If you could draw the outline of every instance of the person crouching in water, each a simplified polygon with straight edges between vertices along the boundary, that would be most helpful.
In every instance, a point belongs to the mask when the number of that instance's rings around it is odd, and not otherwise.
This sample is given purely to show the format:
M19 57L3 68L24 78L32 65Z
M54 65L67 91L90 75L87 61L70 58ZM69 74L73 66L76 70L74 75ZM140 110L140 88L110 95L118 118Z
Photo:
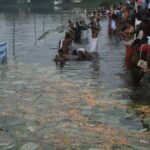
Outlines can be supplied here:
M75 50L73 50L72 55L77 55L77 60L89 61L93 59L93 55L87 51L83 48L79 48Z
M56 62L56 65L64 66L65 62L67 59L67 58L63 52L62 48L61 50L60 48L58 51L58 54L56 54L55 58L52 60Z

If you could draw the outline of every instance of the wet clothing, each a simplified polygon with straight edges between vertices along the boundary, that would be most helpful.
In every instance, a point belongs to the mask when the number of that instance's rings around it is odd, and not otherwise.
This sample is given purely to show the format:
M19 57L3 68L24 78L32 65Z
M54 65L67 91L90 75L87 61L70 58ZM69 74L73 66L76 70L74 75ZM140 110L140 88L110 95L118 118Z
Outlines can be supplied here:
M75 50L74 50L72 54L75 55L76 55L79 57L76 59L81 60L92 60L92 56L91 53L90 53L83 48L79 48Z
M96 52L97 51L97 47L98 37L100 29L100 25L98 21L92 21L90 24L91 31L92 37L90 41L90 52Z
M116 22L114 19L112 19L111 24L111 29L114 31L117 29Z
M97 52L97 48L98 44L97 45L98 41L98 38L92 38L91 41L90 48L90 52Z

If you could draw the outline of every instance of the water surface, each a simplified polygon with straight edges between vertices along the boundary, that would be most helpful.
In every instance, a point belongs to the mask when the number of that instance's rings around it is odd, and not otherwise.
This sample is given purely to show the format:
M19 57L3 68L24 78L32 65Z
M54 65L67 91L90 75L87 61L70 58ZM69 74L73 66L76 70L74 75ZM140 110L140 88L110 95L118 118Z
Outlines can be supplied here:
M63 10L57 8L55 11L43 12L34 12L29 9L28 11L21 9L16 12L2 11L0 14L0 29L1 27L0 41L8 41L8 62L0 65L0 149L23 150L31 149L50 150L68 149L75 150L79 149L83 150L102 149L125 149L148 150L150 146L150 132L148 131L150 122L149 93L148 78L145 78L139 87L136 87L131 84L131 78L129 72L125 67L124 61L125 49L121 41L118 37L109 37L107 33L107 17L101 20L102 29L99 36L98 53L95 59L91 61L80 62L76 61L68 61L63 67L57 66L52 60L56 54L59 40L64 37L65 32L62 32L62 27L66 25L68 19L74 20L78 14L71 10L67 9ZM48 30L50 31L43 39L37 40L42 34ZM89 45L83 44L77 46L89 49ZM83 8L74 8L79 10Z

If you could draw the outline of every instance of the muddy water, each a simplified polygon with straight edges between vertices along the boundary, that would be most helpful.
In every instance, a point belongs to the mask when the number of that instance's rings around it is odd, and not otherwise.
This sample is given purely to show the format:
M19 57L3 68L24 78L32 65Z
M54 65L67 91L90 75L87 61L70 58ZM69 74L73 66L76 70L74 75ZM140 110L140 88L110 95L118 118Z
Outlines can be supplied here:
M150 134L149 130L150 120L150 112L149 103L150 97L148 91L149 87L146 79L137 87L132 86L130 75L124 64L124 59L125 49L119 38L107 36L107 20L106 18L101 21L102 29L99 36L98 54L93 61L87 62L68 61L63 67L57 66L52 60L57 52L58 41L65 35L61 27L66 25L68 18L74 19L76 14L73 11L67 10L59 12L39 13L21 10L17 12L0 12L0 29L1 27L0 41L8 41L8 60L6 64L0 64L0 149L23 150L64 150L94 150L125 149L148 150L150 147ZM37 40L45 31L50 31L42 39ZM88 49L89 45L83 44L77 45Z

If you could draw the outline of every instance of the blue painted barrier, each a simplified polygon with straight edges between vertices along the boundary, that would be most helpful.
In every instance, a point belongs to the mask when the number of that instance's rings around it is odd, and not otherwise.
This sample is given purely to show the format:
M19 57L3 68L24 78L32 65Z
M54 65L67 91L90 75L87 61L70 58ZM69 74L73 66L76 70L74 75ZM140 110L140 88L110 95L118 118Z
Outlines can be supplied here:
M7 60L7 49L8 45L7 47L7 42L2 42L4 43L0 43L0 62L3 62Z

